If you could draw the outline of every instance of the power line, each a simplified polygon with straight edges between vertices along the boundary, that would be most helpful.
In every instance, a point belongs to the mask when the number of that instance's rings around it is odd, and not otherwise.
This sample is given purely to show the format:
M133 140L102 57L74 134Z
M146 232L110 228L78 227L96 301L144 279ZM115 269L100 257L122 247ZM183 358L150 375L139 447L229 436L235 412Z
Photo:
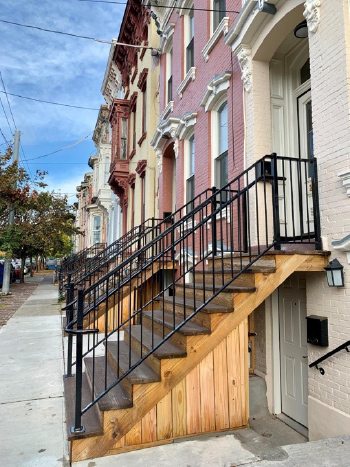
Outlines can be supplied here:
M79 109L92 110L98 110L100 109L72 105L68 104L60 103L50 101L40 100L42 99L33 98L26 96L24 96L7 92L3 91L0 90L0 93L4 93L8 95L20 98L34 101L49 104L62 106L75 108Z
M62 35L89 40L111 45L115 44L124 46L128 47L137 48L149 49L153 50L152 46L146 46L130 44L120 42L113 40L109 41L102 39L94 38L89 36L85 36L66 32L43 28L37 26L20 23L10 21L2 19L0 19L0 22L17 26L33 29L39 30L44 32L48 32Z
M10 144L6 138L1 128L0 127L0 132L3 137L5 141L5 144L7 144L7 146L10 146Z
M2 75L1 71L0 69L0 74L1 80L3 87L7 100L10 111L12 118L13 123L16 130L17 130L17 128L12 111L10 103L8 97L8 92L7 94L6 89L4 81Z
M10 130L11 135L13 135L13 130L11 128L6 112L1 98L0 97L0 101L4 114L6 119Z
M130 5L148 8L150 8L150 6L131 2L124 2L108 0L77 0L81 2L101 3L114 4L125 5L129 4ZM181 7L182 10L189 10L200 11L213 12L234 13L239 14L240 12L239 11L231 10L208 9L205 8ZM160 5L158 4L154 6L157 8L173 8L169 5Z
M42 158L47 157L51 155L55 154L59 152L75 146L87 139L93 132L94 130L80 140L72 144L59 149L47 154L33 158L28 159L28 161L35 160Z

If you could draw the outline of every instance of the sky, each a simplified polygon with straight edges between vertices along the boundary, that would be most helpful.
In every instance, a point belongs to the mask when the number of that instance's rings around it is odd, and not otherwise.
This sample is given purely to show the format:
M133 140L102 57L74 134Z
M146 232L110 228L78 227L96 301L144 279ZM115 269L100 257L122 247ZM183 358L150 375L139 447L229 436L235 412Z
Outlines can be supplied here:
M98 109L105 102L100 91L106 67L110 45L83 39L71 37L0 23L0 68L7 92L39 99ZM17 129L21 131L20 165L28 169L33 179L37 170L49 172L45 179L48 190L67 194L70 203L76 201L75 193L76 187L83 179L85 173L91 171L87 164L88 158L96 152L92 139L92 134L84 141L73 148L62 151L50 156L34 160L29 160L49 153L80 140L93 132L98 114L98 110L82 110L40 103L9 96L9 100ZM14 1L0 0L0 19L108 40L117 39L125 5L82 2L77 0L18 0ZM9 125L0 104L0 127L8 141L13 140L14 126L5 94L0 93L0 97L8 118ZM0 152L7 148L0 133ZM4 90L0 80L0 91Z

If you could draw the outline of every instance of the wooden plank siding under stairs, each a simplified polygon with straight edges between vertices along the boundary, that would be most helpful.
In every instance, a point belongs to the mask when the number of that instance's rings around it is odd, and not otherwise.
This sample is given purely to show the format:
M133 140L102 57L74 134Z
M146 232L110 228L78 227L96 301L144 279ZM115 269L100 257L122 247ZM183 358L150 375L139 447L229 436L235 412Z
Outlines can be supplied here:
M86 428L85 434L69 435L71 443L71 461L93 458L169 443L178 438L212 432L218 432L248 426L249 407L248 398L248 316L280 285L295 271L322 271L324 266L328 264L328 252L271 252L256 262L251 269L223 291L166 342L96 404L83 415L82 422ZM173 330L173 316L168 313L175 307L179 322L205 299L204 288L193 293L193 285L189 283L181 287L177 286L173 297L160 297L158 310L153 314L149 311L143 312L143 325L142 346L146 352L151 346L149 329L160 330ZM119 370L121 374L129 368L129 345L133 350L132 361L138 361L141 342L140 327L136 325L124 329L124 341L108 343L108 383L117 378L117 354L119 345ZM209 260L209 270L206 274L206 294L213 280L213 270L217 280L227 273L228 265L222 257ZM74 425L74 377L64 379L68 429ZM86 358L83 382L83 403L91 398L91 362ZM104 361L97 358L95 362L95 380ZM98 393L104 383L95 381L95 389ZM184 293L186 297L186 308L184 311Z

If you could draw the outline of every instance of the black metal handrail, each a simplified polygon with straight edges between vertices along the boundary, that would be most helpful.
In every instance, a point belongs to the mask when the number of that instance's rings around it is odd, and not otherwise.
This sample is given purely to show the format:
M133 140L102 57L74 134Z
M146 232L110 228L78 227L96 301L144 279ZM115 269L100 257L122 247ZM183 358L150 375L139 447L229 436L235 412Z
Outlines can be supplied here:
M280 157L273 154L261 159L244 171L221 189L210 188L211 195L191 201L191 211L186 204L163 222L164 227L158 235L85 290L78 292L83 298L74 303L70 303L67 330L84 329L95 331L88 334L85 354L82 349L83 334L79 333L77 337L77 358L67 363L67 374L72 374L72 366L76 364L76 374L82 371L82 359L89 354L95 362L97 349L102 349L105 364L104 377L104 389L96 394L95 374L92 375L91 401L85 407L81 406L81 375L76 378L76 418L74 430L81 430L81 416L118 384L216 297L269 251L273 249L279 250L282 243L307 244L320 250L320 239L317 190L309 191L310 178L313 187L317 181L317 170L316 159L305 160ZM140 324L140 348L136 362L132 357L131 337L128 346L128 368L121 371L119 367L121 332L132 333L132 327ZM108 345L113 335L117 337L118 351L117 373L114 382L107 381L107 366ZM163 317L161 328L157 334L154 325L154 317L156 312ZM144 349L143 341L147 328L149 333L148 351ZM104 329L103 335L96 332L103 323ZM170 321L165 327L165 313ZM185 286L192 279L191 289ZM147 320L151 314L151 329ZM71 345L74 336L70 334Z
M319 364L334 355L340 351L345 349L348 352L350 352L350 340L345 342L336 348L326 354L315 361L313 363L309 364L309 368L313 368L314 367L319 371L320 371L321 376L325 374L325 370L321 367L319 367Z

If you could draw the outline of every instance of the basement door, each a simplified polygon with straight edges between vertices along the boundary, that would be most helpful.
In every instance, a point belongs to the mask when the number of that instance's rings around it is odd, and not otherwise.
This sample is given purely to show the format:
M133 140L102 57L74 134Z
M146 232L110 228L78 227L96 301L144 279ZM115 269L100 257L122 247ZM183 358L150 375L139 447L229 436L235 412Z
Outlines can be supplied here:
M308 425L308 380L306 322L306 279L297 274L295 274L288 279L284 283L279 289L279 311L280 345L281 381L281 396L282 412L299 423L307 427Z

